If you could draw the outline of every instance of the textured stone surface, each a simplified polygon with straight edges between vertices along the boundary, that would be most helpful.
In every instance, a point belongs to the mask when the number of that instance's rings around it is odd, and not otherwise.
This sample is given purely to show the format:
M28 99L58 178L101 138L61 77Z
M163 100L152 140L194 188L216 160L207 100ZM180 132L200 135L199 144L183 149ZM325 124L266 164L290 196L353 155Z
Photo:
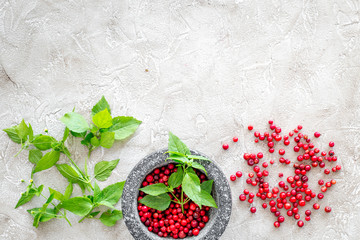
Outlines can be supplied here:
M138 213L137 206L138 190L146 176L156 168L170 163L170 161L165 162L165 160L168 156L168 154L164 155L167 149L163 150L157 151L147 156L138 163L130 173L125 184L121 203L124 216L124 220L130 232L135 239L144 240L157 239L159 240L164 239L152 233L151 234L140 220ZM218 240L223 233L230 219L232 205L231 200L231 191L227 180L224 174L218 166L213 162L201 161L208 174L208 178L214 180L213 191L213 195L219 209L211 208L209 221L204 228L199 235L187 239ZM204 156L206 155L191 150L192 155L199 155Z
M122 143L116 143L112 151L97 149L90 160L91 172L97 161L121 158L120 164L105 184L124 180L140 159L152 152L167 146L167 133L170 129L189 146L210 156L224 171L228 177L237 170L250 171L240 156L246 151L266 151L265 145L254 145L252 135L245 128L250 123L260 130L266 130L268 119L274 119L286 133L301 123L305 132L312 133L316 130L323 134L317 141L324 147L332 139L343 171L333 175L338 182L322 201L322 205L332 205L332 213L313 212L311 222L300 230L293 219L287 219L280 229L273 229L274 216L260 208L260 201L253 202L258 209L257 214L249 214L249 204L237 201L238 195L247 186L243 180L231 183L233 204L232 216L221 240L254 239L357 239L360 228L359 162L360 144L360 80L359 2L350 0L262 1L245 0L189 1L134 0L130 1L108 0L71 1L59 0L0 0L0 124L1 128L20 122L22 117L31 122L37 133L46 127L59 138L64 126L57 120L74 107L83 114L89 116L89 109L102 95L106 95L116 115L132 115L144 121L134 137ZM78 225L79 217L68 214L74 226L70 228L65 221L50 221L36 229L31 226L32 219L25 209L37 206L44 201L39 199L15 210L13 208L25 186L18 181L22 178L28 180L31 167L23 153L13 158L18 149L2 131L0 137L0 239L132 239L123 221L111 229L89 219ZM35 182L47 181L47 186L64 192L67 183L54 168L37 174ZM80 165L84 157L84 149L77 143L71 149ZM287 168L278 165L270 169L272 185L277 178L273 177L279 169L286 175L291 173ZM221 149L222 142L230 142L234 134L240 139L225 152ZM311 172L310 183L323 176L319 171ZM294 160L294 155L286 153L288 158Z

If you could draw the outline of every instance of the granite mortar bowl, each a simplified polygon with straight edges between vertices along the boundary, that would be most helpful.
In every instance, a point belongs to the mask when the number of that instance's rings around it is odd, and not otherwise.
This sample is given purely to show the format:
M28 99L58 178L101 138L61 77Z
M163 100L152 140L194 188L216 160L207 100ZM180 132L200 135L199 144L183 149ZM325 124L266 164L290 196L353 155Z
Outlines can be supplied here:
M169 154L164 154L168 149L164 149L155 152L142 159L132 170L127 178L123 191L121 204L125 223L132 236L137 240L147 240L154 239L159 240L168 239L172 239L171 237L163 238L152 232L149 232L147 228L140 220L137 208L137 199L139 195L139 189L146 176L156 168L161 167L173 162L174 161L165 161ZM201 161L201 163L205 168L208 174L208 179L214 179L212 194L219 208L210 208L209 221L201 231L198 236L187 237L185 238L190 240L197 239L205 240L219 239L222 234L225 230L230 218L232 206L231 192L229 184L226 177L220 168L212 161ZM191 154L196 155L206 156L196 151L191 150Z

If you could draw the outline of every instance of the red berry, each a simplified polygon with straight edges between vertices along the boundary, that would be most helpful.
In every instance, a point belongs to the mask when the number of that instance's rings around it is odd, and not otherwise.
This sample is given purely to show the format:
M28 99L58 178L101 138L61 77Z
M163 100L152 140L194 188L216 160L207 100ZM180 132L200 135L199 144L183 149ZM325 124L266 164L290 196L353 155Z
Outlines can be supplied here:
M236 174L236 175L238 178L242 177L242 172L241 171L237 171Z
M236 180L236 176L235 175L231 175L230 178L231 181L235 181Z
M256 212L256 208L255 207L251 207L250 210L251 213L255 213Z
M303 227L304 226L304 222L301 220L297 222L297 224L299 227Z
M331 207L327 206L326 206L324 210L326 211L324 212L329 212L327 213L331 212Z
M245 194L241 194L239 197L240 201L245 201L246 199L246 195Z
M313 206L314 209L317 210L320 208L320 205L317 203L316 202Z
M233 142L238 142L238 138L237 137L233 137Z
M316 138L320 137L321 134L319 132L315 132L314 135Z
M197 236L199 233L199 229L195 228L192 230L192 234L195 236Z
M279 153L280 155L284 155L285 154L285 150L283 149L279 149Z
M259 152L257 155L257 156L259 159L263 158L263 153Z
M275 227L278 228L280 227L280 223L277 221L275 221L274 224Z
M263 203L262 206L264 209L267 208L267 204L265 203Z
M253 130L253 126L251 125L249 125L248 128L248 130L251 130L249 131Z
M334 142L330 141L329 144L330 147L334 147L335 143L334 145Z
M222 146L224 150L226 150L230 147L229 146L228 144L223 144L223 146Z

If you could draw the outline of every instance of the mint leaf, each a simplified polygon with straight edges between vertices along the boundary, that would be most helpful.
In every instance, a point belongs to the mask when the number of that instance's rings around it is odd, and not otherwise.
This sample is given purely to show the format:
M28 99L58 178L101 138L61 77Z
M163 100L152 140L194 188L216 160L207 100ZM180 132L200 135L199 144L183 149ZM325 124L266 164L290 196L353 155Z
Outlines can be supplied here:
M46 208L44 212L43 213L42 208L32 208L34 209L30 209L26 211L31 214L34 218L38 215L41 215L39 219L39 222L45 222L57 217L56 214L55 210L51 208ZM39 224L34 224L37 225Z
M36 149L31 149L33 150L29 150L29 161L34 164L37 164L39 161L43 156L42 152L40 150Z
M94 106L92 109L92 116L93 116L99 112L104 111L102 110L108 109L109 113L111 113L111 110L109 105L104 96L103 95L99 102L95 105Z
M139 201L141 203L151 208L162 211L168 208L171 202L171 199L167 192L163 194L156 196L147 195Z
M52 143L56 142L56 139L50 136L44 135L39 135L37 136L36 136L32 143L34 146L40 150L47 150L51 148L52 147Z
M207 181L203 181L205 182L201 183L201 190L204 191L208 192L210 195L212 191L213 180L209 180Z
M186 145L176 136L170 132L169 131L169 136L168 149L169 151L178 152L186 155L190 155L191 154L190 151ZM171 157L171 154L170 155Z
M62 122L72 131L78 133L82 133L88 130L89 128L89 126L87 122L82 115L79 114L74 112L68 112L70 113L66 113L60 120Z
M199 155L187 155L187 158L192 159L203 160L208 161L212 161L207 158Z
M80 177L78 173L72 166L65 164L57 164L56 166L58 170L69 182L73 183L77 183L80 179Z
M96 146L94 147L98 147L100 144L100 142L96 136L95 136L91 138L90 141L91 145Z
M39 161L36 166L34 170L34 173L45 170L53 166L58 161L60 156L60 153L61 152L52 150L44 155Z
M11 127L6 129L3 129L4 132L6 132L10 139L14 142L19 144L23 141L22 140L17 133L15 129L16 129L16 126Z
M115 139L114 137L115 133L113 132L105 132L101 134L100 145L105 148L111 148L113 144Z
M112 126L113 125L112 120L111 114L110 113L107 108L95 114L92 118L93 123L99 128L108 128Z
M56 200L63 201L64 199L64 195L56 190L53 189L49 187L49 190L50 194L54 194L53 195Z
M184 175L183 169L181 166L177 168L177 171L171 174L168 180L168 184L173 188L177 188L182 183Z
M113 126L110 127L109 130L110 131L115 133L115 139L118 140L122 140L130 136L136 131L138 127L138 126L143 122L136 119L137 118L129 117L122 116L120 117L116 117L112 119Z
M196 162L192 162L191 165L192 167L203 171L207 176L207 172L205 168L200 164Z
M187 157L181 156L183 155L170 154L170 156L165 160L168 160L169 159L179 163L190 163L190 162Z
M19 125L15 127L15 130L20 139L23 139L23 142L29 134L30 133L29 129L24 120L23 119Z
M215 201L211 195L206 191L202 190L201 193L201 204L205 206L212 207L218 208L217 207L216 203Z
M112 172L116 167L117 166L120 159L115 159L117 160L107 161L102 161L96 164L95 167L94 172L94 176L97 180L101 181L105 181L111 174Z
M118 210L113 210L112 213L109 209L108 211L101 214L100 220L103 224L107 226L111 226L115 225L118 220L122 219L123 216L122 211Z
M95 180L94 185L94 202L99 202L99 200L102 196L100 195L102 194L100 188L96 182Z
M139 190L145 193L153 196L157 196L164 193L168 192L168 190L167 186L163 183L156 183L158 184L154 184L144 187L145 188L140 188Z
M184 177L182 184L182 188L186 195L197 204L198 204L201 209L201 193L200 180L197 175L191 172L187 172Z
M125 182L125 181L121 182L118 182L114 184L110 185L102 190L100 198L98 200L100 204L103 201L110 203L111 205L115 205L119 200L121 198L123 189Z
M93 205L90 199L86 197L75 197L64 201L61 205L62 207L63 208L77 215L82 216L86 216L92 209Z

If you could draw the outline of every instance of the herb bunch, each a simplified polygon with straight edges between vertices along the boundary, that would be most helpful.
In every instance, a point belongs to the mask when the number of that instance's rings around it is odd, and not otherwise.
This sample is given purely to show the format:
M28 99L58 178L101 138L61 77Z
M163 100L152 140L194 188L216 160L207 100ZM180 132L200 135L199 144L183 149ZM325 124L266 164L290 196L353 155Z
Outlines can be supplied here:
M166 160L171 159L177 163L177 171L171 174L168 180L168 185L161 183L154 184L138 189L147 194L144 198L142 198L139 202L151 208L162 211L167 209L172 201L181 205L182 211L184 214L184 204L191 200L197 204L201 208L202 205L217 208L216 202L211 195L213 180L204 181L202 184L199 178L193 168L203 171L207 175L206 168L198 162L193 160L211 161L203 156L196 155L192 155L188 147L176 136L170 132L169 133L168 152L169 156ZM174 193L174 189L181 187L181 194L180 198L177 198ZM173 197L173 200L169 195L170 193Z
M23 150L29 150L28 159L33 165L30 182L26 189L22 194L15 207L16 208L30 201L36 196L43 196L47 201L40 207L27 210L34 217L33 226L38 227L40 222L45 222L57 218L63 218L72 226L66 215L68 211L83 217L79 222L83 221L85 218L98 219L106 226L113 226L118 220L122 218L122 211L115 209L114 205L118 202L121 197L123 188L125 181L119 182L108 186L101 190L94 178L99 181L104 181L108 179L113 171L119 163L119 159L108 161L100 161L95 166L93 176L89 176L87 164L92 152L98 147L111 148L115 140L122 140L132 135L142 122L132 117L121 116L112 118L109 104L103 96L100 101L93 107L91 112L92 122L89 124L82 115L73 111L66 114L60 119L66 126L61 140L57 140L48 134L48 130L45 130L45 134L34 134L31 124L26 124L24 120L18 125L5 129L4 130L12 141L21 145L21 149L16 156ZM68 180L69 184L63 193L49 187L49 197L42 194L44 185L36 186L33 180L34 174L53 167L53 166ZM81 138L81 144L85 146L88 150L83 170L75 163L70 152L66 146L66 141L71 135L77 138ZM72 197L74 183L77 184L81 189L83 196ZM62 154L68 159L68 163L61 164L57 164ZM101 217L95 218L100 213L98 206L105 206L106 210L102 212Z

